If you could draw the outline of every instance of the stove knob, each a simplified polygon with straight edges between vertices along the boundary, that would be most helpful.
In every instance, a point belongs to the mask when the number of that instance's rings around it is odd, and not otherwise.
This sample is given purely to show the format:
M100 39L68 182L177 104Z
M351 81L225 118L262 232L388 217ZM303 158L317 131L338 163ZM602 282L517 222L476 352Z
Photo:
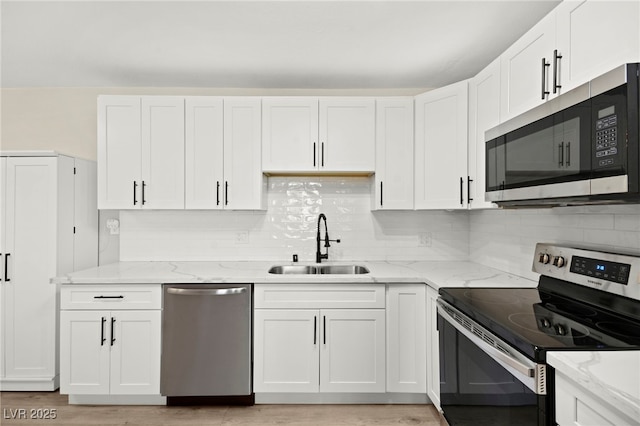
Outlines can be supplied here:
M566 330L563 325L558 324L554 326L554 330L555 329L557 335L563 336L566 335Z
M553 263L556 267L560 268L564 266L565 265L565 261L564 257L560 256L556 256L554 259Z
M541 325L545 328L550 328L551 326L551 325L550 321L546 318L542 318L541 321Z
M540 263L547 264L550 262L550 257L548 254L544 253L545 254L540 254L539 261Z

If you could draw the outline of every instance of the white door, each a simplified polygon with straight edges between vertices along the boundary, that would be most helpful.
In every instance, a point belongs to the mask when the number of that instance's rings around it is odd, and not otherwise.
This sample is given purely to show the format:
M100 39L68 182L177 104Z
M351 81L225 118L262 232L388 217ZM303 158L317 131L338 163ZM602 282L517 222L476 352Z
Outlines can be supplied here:
M416 96L415 115L416 113L415 128L415 209L467 209L467 171L468 81L463 81Z
M319 347L320 343L319 326L319 310L270 310L256 309L254 313L254 392L319 392Z
M111 353L110 394L139 394L156 395L160 394L161 327L161 311L157 310L147 311L112 311L110 320L110 345Z
M184 162L185 149L184 136L184 98L180 97L149 96L142 98L142 166L140 194L142 208L151 209L184 209L185 204L184 193Z
M265 97L262 101L263 116L262 131L262 166L264 171L309 171L317 169L319 164L317 155L318 143L318 99L306 97Z
M5 236L6 236L5 218L6 214L6 187L7 157L0 157L0 307L4 312L4 288L5 272L4 270L6 250ZM5 377L5 349L6 347L4 331L4 316L3 312L0 312L0 380Z
M426 393L427 369L427 333L425 284L393 284L388 286L386 311L387 325L387 392Z
M376 159L373 210L412 210L414 193L413 168L414 143L413 124L413 98L381 98L376 101Z
M3 205L5 219L3 255L7 265L2 284L2 348L4 352L4 372L6 378L39 378L51 380L55 376L56 362L56 288L49 283L50 278L56 275L57 223L57 165L55 157L18 157L7 159L6 196Z
M318 154L320 170L328 171L371 172L375 171L375 100L371 98L321 98L319 102L319 139Z
M141 102L139 96L98 96L97 140L98 176L98 209L129 209L141 207L139 196L136 193L136 187L141 184Z
M500 116L500 60L496 59L488 66L469 81L469 104L468 177L471 181L467 182L469 207L473 209L489 208L498 207L493 203L485 201L486 181L486 155L485 132L499 124Z
M224 209L264 209L264 205L266 189L261 163L262 159L261 148L261 98L225 98L224 105Z
M640 61L640 1L589 1L578 1L562 2L555 10L557 14L557 47L562 56L560 70L560 81L563 93L622 64Z
M222 188L224 183L223 132L223 99L219 97L186 97L185 102L185 209L223 209Z
M109 394L110 354L110 311L61 311L60 316L60 394Z
M322 320L320 340L321 345L320 364L320 392L385 392L385 371L386 367L385 346L385 309L359 309L357 310L320 310Z
M427 392L431 401L438 410L440 409L440 378L439 355L439 336L437 328L437 306L438 292L431 287L427 287L427 344L429 349L427 355Z
M555 11L552 11L510 47L500 56L501 64L501 88L500 92L501 100L500 104L501 112L500 117L501 121L505 121L530 109L546 101L552 93L553 75L553 54L556 37L556 22Z

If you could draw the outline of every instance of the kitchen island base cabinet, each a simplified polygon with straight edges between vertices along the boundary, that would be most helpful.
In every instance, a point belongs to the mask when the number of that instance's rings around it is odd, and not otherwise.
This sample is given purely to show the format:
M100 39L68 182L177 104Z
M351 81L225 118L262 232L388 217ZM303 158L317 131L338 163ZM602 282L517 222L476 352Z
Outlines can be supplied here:
M135 395L160 396L161 316L159 286L113 286L109 287L72 285L63 287L61 292L60 337L60 390L62 394L76 395ZM134 309L144 305L147 309Z

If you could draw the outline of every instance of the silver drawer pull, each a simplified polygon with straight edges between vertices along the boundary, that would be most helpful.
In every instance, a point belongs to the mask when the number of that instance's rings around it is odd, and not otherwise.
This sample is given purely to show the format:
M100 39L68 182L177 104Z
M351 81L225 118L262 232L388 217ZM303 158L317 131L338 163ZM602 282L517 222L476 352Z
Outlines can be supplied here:
M194 289L172 288L168 288L167 291L170 294L181 295L185 295L189 296L194 295L198 296L203 295L220 296L247 293L247 287L241 287L239 288L232 288L210 289Z

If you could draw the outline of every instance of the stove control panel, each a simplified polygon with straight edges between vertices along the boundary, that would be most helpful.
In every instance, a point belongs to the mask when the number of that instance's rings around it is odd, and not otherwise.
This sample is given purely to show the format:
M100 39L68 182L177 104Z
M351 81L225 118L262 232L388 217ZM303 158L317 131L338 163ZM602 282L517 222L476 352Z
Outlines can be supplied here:
M640 301L640 254L625 254L608 252L591 249L565 246L555 244L537 243L532 270L542 275L547 276L592 288L627 297Z
M570 272L586 276L590 276L625 285L628 284L631 265L622 263L608 261L577 256L573 256L570 269Z

